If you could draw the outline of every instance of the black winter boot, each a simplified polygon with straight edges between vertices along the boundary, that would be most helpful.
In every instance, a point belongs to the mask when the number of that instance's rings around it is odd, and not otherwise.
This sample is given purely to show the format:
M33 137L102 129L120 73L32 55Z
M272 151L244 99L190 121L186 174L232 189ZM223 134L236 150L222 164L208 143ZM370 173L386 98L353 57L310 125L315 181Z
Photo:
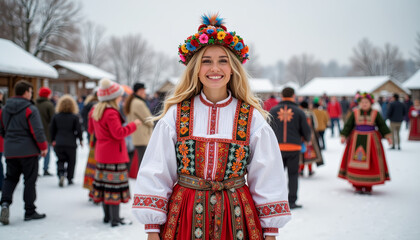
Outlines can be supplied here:
M6 202L5 202L1 205L1 209L0 222L4 225L8 225L9 223L9 206L10 204Z
M120 222L119 211L119 205L109 205L110 213L111 226L113 227L118 226Z
M104 211L104 217L103 222L105 223L109 223L110 219L110 205L103 203L102 202L102 206Z

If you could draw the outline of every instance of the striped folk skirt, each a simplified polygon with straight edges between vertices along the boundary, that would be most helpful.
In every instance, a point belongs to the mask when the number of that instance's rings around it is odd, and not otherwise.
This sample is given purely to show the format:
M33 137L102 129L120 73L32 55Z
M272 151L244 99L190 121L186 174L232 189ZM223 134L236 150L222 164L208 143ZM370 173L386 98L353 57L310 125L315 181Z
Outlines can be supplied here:
M127 163L117 164L107 164L97 163L96 166L95 178L93 184L93 202L104 202L104 204L115 205L122 203L126 203L129 201L130 197L128 178Z
M85 170L84 178L84 182L83 187L89 190L89 197L92 198L93 198L93 183L95 175L96 165L96 161L94 157L95 150L94 147L91 147L89 151L89 154Z

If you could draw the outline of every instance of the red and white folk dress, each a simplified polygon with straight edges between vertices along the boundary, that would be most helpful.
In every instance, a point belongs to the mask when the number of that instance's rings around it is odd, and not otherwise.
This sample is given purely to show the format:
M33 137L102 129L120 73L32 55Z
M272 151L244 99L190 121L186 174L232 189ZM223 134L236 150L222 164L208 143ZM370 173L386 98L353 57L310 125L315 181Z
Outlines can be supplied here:
M280 153L275 135L260 113L247 104L237 100L231 96L214 105L202 94L170 108L166 114L157 124L143 159L134 191L133 212L140 222L146 225L146 232L160 232L161 239L263 239L263 235L277 235L278 229L284 226L290 219L290 212L287 200L288 192ZM244 175L248 176L246 185Z

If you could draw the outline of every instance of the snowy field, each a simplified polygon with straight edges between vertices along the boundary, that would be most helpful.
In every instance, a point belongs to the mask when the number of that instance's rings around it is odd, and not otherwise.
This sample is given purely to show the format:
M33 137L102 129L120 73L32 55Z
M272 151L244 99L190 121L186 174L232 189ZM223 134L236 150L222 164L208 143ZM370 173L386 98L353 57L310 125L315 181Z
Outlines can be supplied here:
M388 150L389 146L383 141L391 177L391 181L383 185L374 187L372 195L356 195L348 182L337 178L340 161L344 148L339 142L339 137L330 138L330 131L326 131L327 143L327 150L323 152L325 165L315 170L315 175L309 178L305 171L305 177L301 178L299 184L298 203L303 205L302 209L292 211L292 220L282 229L278 239L328 240L337 239L343 240L386 239L412 240L420 238L420 142L407 142L408 131L402 128L402 151ZM50 240L83 240L134 239L138 240L147 239L143 225L136 222L130 211L131 204L123 204L121 210L121 216L133 220L133 225L113 228L102 222L103 214L101 207L88 202L87 190L82 188L84 169L86 164L88 148L78 148L78 155L74 185L59 188L57 177L39 177L37 184L37 199L36 203L38 212L47 214L47 219L24 222L23 197L23 185L21 180L14 194L14 202L10 209L10 224L6 226L0 225L0 240L28 239L35 240L39 239ZM53 154L49 169L55 173L55 154ZM130 180L130 185L134 186L134 180Z

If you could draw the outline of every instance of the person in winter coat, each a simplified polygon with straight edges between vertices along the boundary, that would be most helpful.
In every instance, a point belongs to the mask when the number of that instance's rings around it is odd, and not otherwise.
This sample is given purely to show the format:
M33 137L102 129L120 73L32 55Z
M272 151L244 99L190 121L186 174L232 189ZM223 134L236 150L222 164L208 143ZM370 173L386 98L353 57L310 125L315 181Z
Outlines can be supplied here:
M128 223L119 217L119 204L128 202L130 198L128 179L127 165L129 159L124 138L134 132L141 123L141 121L137 119L123 127L123 119L119 111L119 107L124 91L120 85L108 79L101 79L99 83L99 88L97 94L99 103L95 105L89 114L88 130L90 134L94 134L96 139L95 148L96 170L93 185L93 201L98 203L103 202L104 217L103 221L106 223L111 222L112 227Z
M12 203L13 193L19 181L21 173L24 175L24 192L25 212L24 221L46 218L46 214L40 214L35 211L36 207L34 203L36 198L36 182L38 175L38 155L45 156L47 152L47 143L38 109L33 104L31 100L33 91L33 86L27 81L22 80L17 82L14 88L16 97L9 98L1 112L0 121L0 133L4 139L4 155L6 159L7 170L6 171L6 177L3 186L1 201L1 209L0 222L5 225L9 224L9 207Z
M134 119L139 119L142 121L142 125L131 135L133 144L137 152L138 160L137 166L131 166L138 169L140 165L144 155L147 146L153 131L154 123L147 120L152 117L152 115L148 107L146 102L146 98L145 85L142 83L135 83L133 87L133 94L128 97L124 105L124 112L127 118L128 122L136 120Z
M399 96L398 94L394 94L388 108L387 115L387 117L390 121L390 126L392 138L392 145L391 149L395 149L395 145L397 145L399 151L401 149L400 142L400 134L399 134L402 122L403 121L406 114L407 110L405 106L402 102L399 101Z
M59 186L63 187L65 177L67 178L69 186L73 184L73 179L76 161L76 151L77 145L76 140L79 139L80 145L83 145L82 140L83 140L81 127L77 113L78 113L78 107L74 99L69 95L63 95L58 101L56 108L57 113L53 118L51 122L50 129L52 143L57 157L57 174L59 178Z
M321 150L325 150L326 149L326 145L324 137L325 130L327 127L330 119L329 118L328 114L318 103L314 102L313 106L314 106L313 112L317 120L317 126L315 130L318 134L318 140L320 147L321 145Z
M52 91L47 87L41 87L38 92L39 98L37 99L35 104L39 111L41 118L44 130L44 132L48 142L48 150L46 155L44 158L43 171L44 169L44 176L51 176L51 175L48 170L49 166L50 158L50 151L51 139L50 135L49 126L53 117L55 113L54 105L53 104L50 100Z
M272 107L276 106L279 102L279 100L273 95L271 95L270 98L265 101L264 100L263 109L265 109L263 110L270 111Z
M341 106L339 102L337 101L337 97L333 96L327 105L327 111L329 115L331 123L331 135L334 136L334 129L335 123L337 124L338 128L338 132L342 131L341 130L340 124L340 120L342 113Z
M302 143L311 141L311 130L308 124L306 115L298 106L295 102L295 94L293 88L286 87L282 91L282 101L276 106L271 109L270 114L274 117L270 124L277 138L278 144L280 148L285 169L287 167L289 183L288 184L289 190L288 199L291 209L300 208L303 206L296 203L298 198L297 194L298 188L299 164Z

